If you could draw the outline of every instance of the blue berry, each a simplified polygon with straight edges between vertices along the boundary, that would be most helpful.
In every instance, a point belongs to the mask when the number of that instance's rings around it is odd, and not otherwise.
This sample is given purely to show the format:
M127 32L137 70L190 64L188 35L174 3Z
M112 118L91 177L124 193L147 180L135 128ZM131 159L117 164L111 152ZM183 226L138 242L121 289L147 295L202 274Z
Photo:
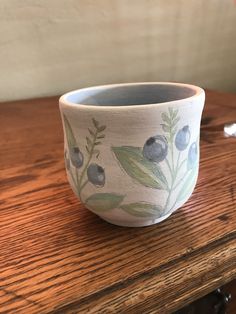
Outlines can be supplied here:
M149 160L149 161L156 162L160 162L164 160L167 155L168 149L168 144L166 139L164 136L156 135L158 136L151 137L147 140L143 148L143 156Z
M78 147L72 147L74 148L70 148L70 158L72 163L74 167L79 168L83 165L83 158L84 160L82 152L80 151Z
M87 176L89 181L96 186L100 186L98 187L104 186L105 182L105 173L104 169L100 166L96 164L90 164L87 170Z
M176 136L175 141L176 148L180 151L182 151L186 149L189 143L190 139L190 135L189 126L187 125L178 131L178 132Z
M198 147L196 142L193 142L189 148L188 155L188 164L187 162L188 169L192 169L196 164L198 157Z

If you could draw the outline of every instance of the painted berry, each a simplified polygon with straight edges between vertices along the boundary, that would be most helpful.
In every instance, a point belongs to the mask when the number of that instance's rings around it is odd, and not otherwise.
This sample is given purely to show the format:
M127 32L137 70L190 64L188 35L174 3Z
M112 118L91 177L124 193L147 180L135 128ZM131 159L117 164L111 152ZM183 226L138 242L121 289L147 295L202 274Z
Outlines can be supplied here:
M178 132L176 136L175 141L176 148L180 151L182 151L186 149L189 143L190 139L190 132L188 124L181 129Z
M96 186L100 186L98 187L104 186L105 182L105 173L104 169L100 166L94 163L90 164L87 170L87 176L89 181Z
M197 161L198 155L198 149L197 144L198 143L194 142L190 145L188 153L188 169L192 169L195 165Z
M168 144L166 139L164 136L156 135L158 136L150 137L145 143L143 149L143 156L149 160L153 162L160 162L164 160L167 155L168 149Z
M66 169L69 171L70 169L70 159L68 158L68 154L67 150L65 150L64 155Z
M79 168L83 165L83 158L84 160L82 152L80 151L78 147L73 147L71 148L70 149L70 158L72 163L74 167Z

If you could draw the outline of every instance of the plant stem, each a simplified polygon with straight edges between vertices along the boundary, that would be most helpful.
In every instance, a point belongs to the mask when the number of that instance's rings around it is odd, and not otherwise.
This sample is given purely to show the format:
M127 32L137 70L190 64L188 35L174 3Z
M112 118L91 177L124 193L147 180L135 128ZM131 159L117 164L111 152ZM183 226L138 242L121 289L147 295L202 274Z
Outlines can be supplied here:
M166 160L167 165L171 174L171 185L170 187L168 196L164 207L166 212L165 214L169 213L175 205L176 201L175 202L173 206L167 211L171 197L172 193L175 189L176 187L175 182L180 169L184 163L185 161L185 160L181 162L180 167L179 164L181 152L179 151L176 165L175 167L174 160L174 153L173 140L174 136L173 131L171 126L170 133L170 142L171 160L171 167L167 159Z
M166 210L169 204L170 198L172 193L176 188L178 185L184 178L188 172L188 170L181 179L175 184L176 179L179 171L182 166L183 162L182 162L180 166L178 166L180 157L180 152L179 152L176 168L174 172L174 173L171 186L167 200L166 199L165 210ZM167 212L164 213L167 214L172 210L175 205L177 201L177 199L174 204Z
M77 186L76 184L78 190L78 169L76 167L76 182Z
M173 179L171 168L170 164L167 158L165 158L165 161L167 165L172 178Z
M73 171L69 171L70 174L75 187L77 188L77 184L72 172Z
M165 213L166 215L170 213L175 206L177 202L177 198L174 203L170 209Z
M177 182L173 188L174 191L186 176L188 174L189 170L187 170L178 182Z
M170 189L166 202L164 208L164 212L166 212L167 207L168 207L171 195L172 190Z
M174 168L174 164L173 151L173 141L172 139L171 148L171 155L172 165L172 169L173 175L175 170Z
M81 191L83 187L84 189L85 184L82 185L82 181L86 171L89 165L92 158L94 148L96 140L97 140L98 130L96 129L90 151L89 156L88 154L88 159L82 171L80 178L78 182L78 186L79 196L81 199Z
M180 153L182 152L179 151L178 155L177 162L175 170L175 176L176 176L179 169L178 170L179 165Z
M183 165L187 160L188 159L185 159L180 163L178 171L180 170Z
M82 185L80 188L80 194L81 192L85 186L86 186L89 181L87 179Z
M169 189L169 193L165 204L164 209L166 210L169 204L170 199L171 197L173 186L175 181L175 177L176 177L174 164L173 151L173 138L172 129L171 127L170 134L170 140L171 160L171 167L168 160L166 159L165 159L171 175L171 185Z

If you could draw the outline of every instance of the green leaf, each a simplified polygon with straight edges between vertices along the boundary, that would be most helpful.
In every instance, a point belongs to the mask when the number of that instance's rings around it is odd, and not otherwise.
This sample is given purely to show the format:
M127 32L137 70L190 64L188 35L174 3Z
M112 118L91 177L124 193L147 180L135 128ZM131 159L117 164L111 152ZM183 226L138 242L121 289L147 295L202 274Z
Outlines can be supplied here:
M116 194L112 193L97 193L88 197L85 202L86 206L93 211L97 213L105 212L106 211L119 207L120 204L123 200L125 196L123 195Z
M98 131L101 132L105 130L106 128L106 126L104 125L99 127L98 126Z
M87 145L85 146L86 148L86 150L89 154L90 152L90 151Z
M105 138L105 134L100 134L102 135L97 136L97 139L101 139Z
M94 137L95 135L93 131L89 128L88 129L88 130L90 134L90 135Z
M177 117L173 119L172 124L175 125L180 121L180 117Z
M163 118L161 119L169 125L171 124L171 120L166 113L162 113L161 117Z
M163 210L161 206L143 202L136 202L138 203L133 203L121 205L120 208L131 215L141 217L145 217L156 218L161 217L162 213Z
M86 135L86 139L88 147L91 147L92 146L92 142Z
M173 118L174 111L173 108L169 107L171 108L168 108L169 114L171 118L172 120Z
M161 124L162 128L164 132L170 132L170 130L169 126L168 126L165 124Z
M169 144L171 141L171 139L169 135L164 136L166 137L166 139L168 142Z
M99 125L98 121L93 118L92 119L93 123L96 129L100 128L99 127Z
M121 166L130 177L144 186L156 189L168 189L168 184L166 179L160 167L157 163L153 163L149 161L143 157L141 148L128 146L123 146L121 147L111 147L114 153Z
M173 116L172 118L175 119L176 118L178 113L178 109L176 109L175 111L174 109Z
M69 148L72 148L77 146L76 140L74 135L73 132L73 131L69 122L69 121L65 115L64 113L63 115L64 125L65 129L66 137L68 144Z
M184 181L181 189L177 197L177 202L185 199L188 197L194 187L197 178L198 172L198 166L197 166L192 169L192 170L188 172L186 177Z

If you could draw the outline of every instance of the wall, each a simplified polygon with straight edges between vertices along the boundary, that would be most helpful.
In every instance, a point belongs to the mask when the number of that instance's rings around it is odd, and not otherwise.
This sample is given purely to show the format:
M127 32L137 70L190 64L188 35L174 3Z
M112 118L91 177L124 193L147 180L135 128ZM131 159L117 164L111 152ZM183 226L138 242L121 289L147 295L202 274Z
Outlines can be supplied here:
M232 0L49 0L1 0L0 5L0 100L6 100L37 97L48 95L61 94L69 90L92 85L118 82L141 81L174 81L189 82L213 89L236 92L236 3Z

